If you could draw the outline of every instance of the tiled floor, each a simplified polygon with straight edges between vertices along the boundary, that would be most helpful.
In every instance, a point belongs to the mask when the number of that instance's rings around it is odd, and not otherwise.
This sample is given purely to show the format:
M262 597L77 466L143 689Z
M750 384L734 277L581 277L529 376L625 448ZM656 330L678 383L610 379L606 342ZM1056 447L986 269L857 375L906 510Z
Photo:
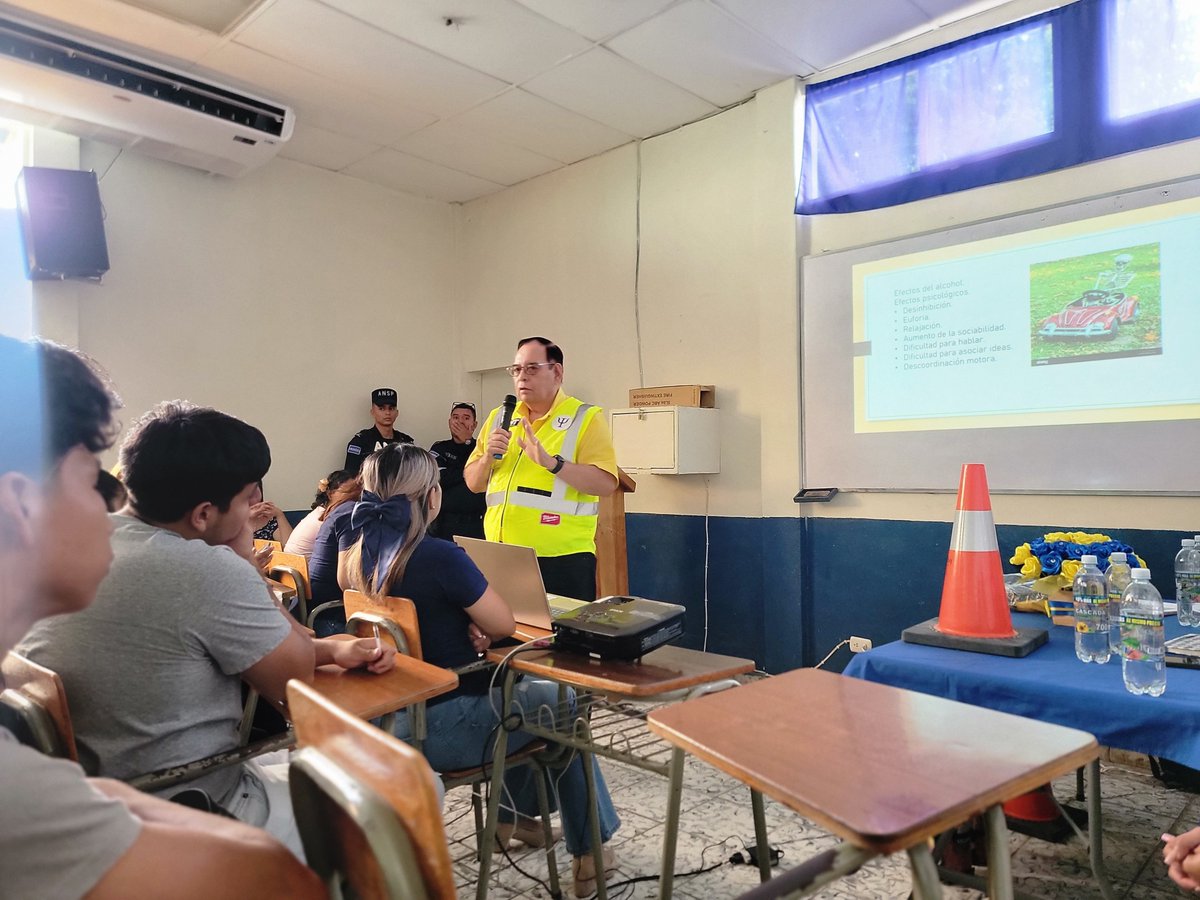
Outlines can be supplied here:
M1200 815L1200 797L1168 790L1142 769L1107 763L1102 768L1105 857L1117 898L1163 900L1183 895L1166 876L1161 860L1159 836L1165 831L1178 832L1194 825ZM729 857L754 840L748 789L703 763L689 758L685 775L674 894L685 900L717 900L734 897L754 886L758 880L754 866L728 864ZM667 783L664 777L606 760L602 764L623 824L612 843L618 854L619 870L610 880L609 896L617 900L656 897ZM1086 844L1076 836L1064 844L1053 844L1013 834L1011 840L1016 891L1037 897L1072 900L1101 897L1091 875ZM840 900L855 898L908 898L911 880L905 854L872 861L857 873L830 886L815 896ZM771 843L784 851L783 866L793 865L838 842L826 831L767 799L766 811ZM446 821L461 899L473 897L477 875L469 789L459 789L446 796ZM528 877L497 856L489 896L501 900L549 897L548 890L533 880L547 878L544 852L522 848L509 854ZM561 842L557 851L565 897L572 896L568 857ZM1074 776L1055 782L1055 794L1062 803L1074 797ZM945 897L960 900L984 896L967 888L945 887ZM714 870L694 875L682 875L714 866Z

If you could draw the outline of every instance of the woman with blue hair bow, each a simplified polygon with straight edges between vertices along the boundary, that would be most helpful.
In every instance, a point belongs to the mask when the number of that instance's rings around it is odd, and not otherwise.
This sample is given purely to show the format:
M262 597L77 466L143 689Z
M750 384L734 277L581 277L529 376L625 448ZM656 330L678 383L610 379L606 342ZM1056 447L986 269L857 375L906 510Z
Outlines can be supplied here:
M452 669L474 661L493 641L509 636L516 626L511 611L459 545L426 534L442 503L436 458L415 444L395 444L374 453L364 461L361 472L364 493L351 514L351 532L358 538L338 556L338 580L343 588L353 588L371 596L409 597L416 605L422 649L427 662ZM499 688L490 689L491 672L463 674L458 689L427 702L427 736L423 749L432 767L442 772L473 767L490 758L501 698ZM573 754L565 768L551 776L561 805L565 842L574 859L572 867L577 897L595 892L596 878L587 824L586 786L581 758ZM545 841L537 816L536 786L529 766L505 772L506 794L511 795L516 815L502 807L497 841L505 847L512 838L534 847ZM527 677L514 686L513 708L528 711L557 705L557 685ZM598 765L594 766L602 841L607 842L620 824ZM507 737L511 752L532 741L533 736L518 730ZM408 717L398 715L395 734L402 739L410 738ZM612 853L605 848L606 868L612 868Z

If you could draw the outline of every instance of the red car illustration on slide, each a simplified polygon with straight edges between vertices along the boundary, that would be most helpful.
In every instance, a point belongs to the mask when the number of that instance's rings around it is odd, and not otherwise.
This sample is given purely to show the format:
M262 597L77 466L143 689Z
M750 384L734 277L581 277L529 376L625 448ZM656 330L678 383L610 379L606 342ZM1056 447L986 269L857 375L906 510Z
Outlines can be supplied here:
M1048 339L1065 338L1104 338L1110 340L1116 338L1122 325L1135 319L1138 314L1138 297L1124 292L1136 273L1126 271L1133 258L1128 254L1120 254L1114 258L1114 270L1103 271L1097 276L1094 288L1086 291L1062 310L1044 319L1037 334Z

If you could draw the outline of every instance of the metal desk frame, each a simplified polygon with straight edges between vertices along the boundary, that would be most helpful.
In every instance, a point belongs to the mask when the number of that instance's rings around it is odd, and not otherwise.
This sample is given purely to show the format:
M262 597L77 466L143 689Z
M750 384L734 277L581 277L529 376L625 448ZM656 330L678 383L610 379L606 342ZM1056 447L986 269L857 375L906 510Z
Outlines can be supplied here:
M682 763L677 763L670 747L657 746L661 742L644 727L646 711L629 702L612 702L572 678L572 672L539 672L534 676L558 683L558 703L554 709L541 708L532 716L524 716L519 729L580 754L586 788L592 849L597 873L604 873L603 846L597 838L600 829L593 764L594 756L600 756L665 776L673 782L682 780ZM507 729L500 727L493 752L492 786L488 800L481 846L491 847L495 839L507 744ZM729 677L719 677L713 680L663 694L637 697L638 702L653 703L673 702L736 686L740 683ZM477 900L486 900L490 873L490 854L482 854L476 893ZM506 665L502 694L502 709L508 711L511 707L517 670ZM676 807L673 830L664 839L664 853L668 846L673 865L678 816ZM597 900L607 900L606 884L603 877L597 877ZM576 691L573 712L568 689ZM745 670L750 671L753 665L747 659ZM664 897L669 897L669 879Z

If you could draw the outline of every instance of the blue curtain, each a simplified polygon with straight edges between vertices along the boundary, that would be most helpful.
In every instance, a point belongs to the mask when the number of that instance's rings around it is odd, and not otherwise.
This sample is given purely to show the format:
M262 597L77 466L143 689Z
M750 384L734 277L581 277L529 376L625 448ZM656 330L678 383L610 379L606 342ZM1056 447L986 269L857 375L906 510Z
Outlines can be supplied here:
M876 68L816 85L807 89L802 174L796 210L799 214L839 213L879 208L984 185L1030 176L1110 156L1200 136L1200 0L1079 0L1079 2Z

